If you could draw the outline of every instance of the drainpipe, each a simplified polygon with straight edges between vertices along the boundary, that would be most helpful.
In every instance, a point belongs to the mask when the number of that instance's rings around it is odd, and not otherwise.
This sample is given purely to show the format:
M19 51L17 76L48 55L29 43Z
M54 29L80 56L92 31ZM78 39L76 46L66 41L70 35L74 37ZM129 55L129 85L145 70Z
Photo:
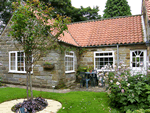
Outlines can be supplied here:
M117 43L117 69L119 65L119 45Z

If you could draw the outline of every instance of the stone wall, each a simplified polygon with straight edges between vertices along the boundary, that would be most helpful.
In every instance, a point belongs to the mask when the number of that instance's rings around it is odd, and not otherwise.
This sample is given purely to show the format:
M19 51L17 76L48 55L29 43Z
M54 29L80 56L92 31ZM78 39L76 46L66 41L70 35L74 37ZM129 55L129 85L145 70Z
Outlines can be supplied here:
M60 79L63 78L64 81L66 85L68 85L74 82L76 78L75 76L76 72L72 73L65 74L65 68L64 59L65 53L63 53L59 50L52 50L44 57L40 58L40 59L33 67L33 71L32 78L33 86L50 87L53 85L57 86ZM15 84L26 84L26 74L16 73L9 73L9 51L18 51L18 50L15 46L13 41L12 40L8 35L9 30L6 28L0 38L0 77L2 77L3 82ZM45 60L49 62L54 64L54 69L49 70L45 70L43 67L43 62L44 64ZM77 70L77 51L75 51L75 70ZM68 47L69 45L64 44L63 46ZM18 47L18 48L22 49L19 47ZM8 25L7 27L9 27ZM77 49L78 51L78 48Z
M117 49L116 45L115 47L107 47L109 46L105 47L91 48L87 48L87 51L83 53L83 54L80 59L80 65L83 66L89 66L87 67L91 66L94 66L94 52L99 51L114 51L115 59L115 65L117 65ZM127 46L119 46L119 60L124 62L127 66L130 66L130 50L136 50L140 49L138 50L142 49L146 50L148 48L144 45L135 45L129 46L125 45Z

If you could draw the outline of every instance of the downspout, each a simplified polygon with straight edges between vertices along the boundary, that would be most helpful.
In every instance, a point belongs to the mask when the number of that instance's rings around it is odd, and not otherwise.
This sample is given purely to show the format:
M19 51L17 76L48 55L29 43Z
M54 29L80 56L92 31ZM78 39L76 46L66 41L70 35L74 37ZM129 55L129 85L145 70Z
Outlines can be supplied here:
M143 35L145 44L148 40L149 43L149 36L148 38L149 34L149 23L147 21L147 26L145 26L143 14L141 17L143 30L143 33L144 37ZM148 53L145 55L147 56L146 59L146 68L145 66L146 69L144 70L147 70L147 66L149 68L147 61L149 61L150 51L150 47L148 45L147 48ZM147 32L146 30L147 27ZM147 17L147 16L146 15L146 17Z
M118 70L119 62L119 45L117 43L117 68Z

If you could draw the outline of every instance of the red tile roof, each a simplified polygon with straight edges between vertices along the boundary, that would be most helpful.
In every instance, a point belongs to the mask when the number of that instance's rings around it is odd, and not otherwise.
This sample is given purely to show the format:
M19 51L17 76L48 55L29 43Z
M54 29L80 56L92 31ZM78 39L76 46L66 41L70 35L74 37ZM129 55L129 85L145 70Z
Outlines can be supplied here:
M146 9L148 18L150 21L150 0L145 0Z
M90 21L74 23L68 25L68 29L69 33L65 32L65 35L59 40L65 41L63 42L69 43L74 45L83 47L88 46L94 46L107 45L118 44L135 43L144 42L143 35L143 31L141 19L141 15L135 15L137 16L122 17L107 19L102 20Z

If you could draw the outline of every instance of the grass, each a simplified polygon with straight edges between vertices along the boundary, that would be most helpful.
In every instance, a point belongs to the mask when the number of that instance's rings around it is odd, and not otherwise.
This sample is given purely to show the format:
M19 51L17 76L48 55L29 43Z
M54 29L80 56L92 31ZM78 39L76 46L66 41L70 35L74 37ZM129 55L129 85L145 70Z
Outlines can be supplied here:
M60 113L95 113L109 113L111 108L112 113L113 112L116 113L118 112L119 113L116 109L114 109L109 106L109 99L106 92L89 92L81 91L65 93L46 92L42 92L33 90L33 94L35 98L36 97L42 96L43 98L52 99L56 100L62 103L62 108L57 112ZM5 101L14 100L12 99L26 98L26 89L16 88L12 88L8 87L6 88L0 88L0 103L4 102Z

